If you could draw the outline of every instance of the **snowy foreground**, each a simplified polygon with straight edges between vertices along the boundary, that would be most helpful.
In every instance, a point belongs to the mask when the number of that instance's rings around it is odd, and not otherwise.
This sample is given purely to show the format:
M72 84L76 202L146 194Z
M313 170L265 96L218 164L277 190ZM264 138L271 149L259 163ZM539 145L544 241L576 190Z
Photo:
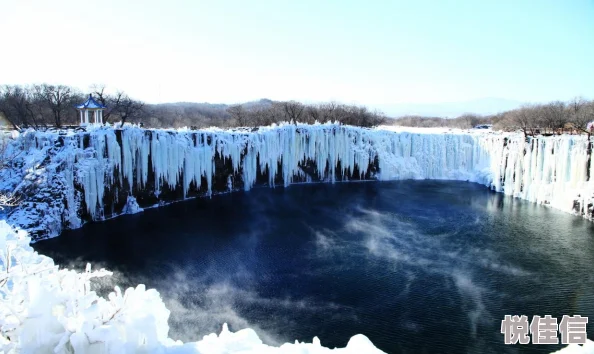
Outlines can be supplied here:
M122 293L117 286L107 299L98 297L91 289L92 278L111 275L106 270L91 271L90 264L84 273L58 268L50 258L37 254L29 245L30 240L25 231L15 231L4 220L0 220L0 292L0 353L173 353L219 354L228 353L353 353L382 353L363 335L353 336L345 348L332 350L322 347L318 339L314 338L312 343L288 343L278 347L271 347L263 344L254 331L248 328L233 333L224 325L221 333L207 335L201 341L185 344L168 338L168 318L170 314L156 290L146 290L143 284Z
M594 341L592 341L588 339L586 343L587 344L581 345L575 344L571 344L564 348L560 350L553 353L551 354L590 354L594 353Z
M118 288L106 299L100 298L89 288L94 277L110 275L107 271L77 273L70 270L58 269L49 258L38 255L29 245L34 234L35 240L57 236L65 228L79 228L86 222L139 211L153 203L242 189L248 190L261 181L288 186L293 182L328 181L367 179L385 180L404 179L445 179L477 182L503 193L553 207L591 219L594 182L589 178L594 172L585 136L538 137L526 142L521 134L438 130L400 130L395 128L363 129L329 124L313 125L287 125L260 128L256 131L149 131L138 128L119 130L98 127L89 132L44 133L26 132L10 143L5 153L11 167L0 171L0 190L17 190L25 196L21 206L9 213L6 221L0 221L0 353L138 353L325 353L331 350L322 347L316 338L310 343L283 344L280 348L264 345L253 330L247 328L231 334L224 325L221 335L212 334L197 342L184 344L168 338L168 312L157 292L140 286L121 292ZM339 353L381 353L364 335L352 337L346 348L334 350ZM567 353L593 352L590 344L566 349Z

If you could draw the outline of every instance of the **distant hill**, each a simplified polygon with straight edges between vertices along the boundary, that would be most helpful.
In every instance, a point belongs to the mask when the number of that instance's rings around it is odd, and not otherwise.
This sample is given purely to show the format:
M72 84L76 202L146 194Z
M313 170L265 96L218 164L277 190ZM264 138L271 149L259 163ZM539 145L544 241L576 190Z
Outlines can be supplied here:
M144 107L148 115L142 119L147 126L156 127L173 127L177 128L187 126L205 127L210 126L229 126L231 117L227 110L232 105L228 104L216 104L204 102L176 102L172 103L148 104ZM269 107L275 102L268 99L260 99L260 100L243 103L241 104L248 110L255 110Z
M241 104L244 108L251 109L263 108L270 107L275 101L268 99L263 98L257 101L252 101Z
M517 108L522 105L522 102L511 100L496 98L483 98L462 102L429 103L407 104L409 103L375 105L371 108L376 108L382 111L389 116L394 117L409 115L427 116L438 117L451 118L459 116L465 113L473 113L481 115L488 115L510 110Z
M230 104L215 103L201 102L171 102L173 103L168 103L152 104L151 106L156 108L160 107L165 108L177 108L190 109L212 111L224 111L232 105ZM241 104L244 108L249 109L263 108L271 106L275 102L272 100L264 98L259 100L255 101L246 102Z
M170 103L153 104L150 106L157 107L170 108L170 107L193 108L198 108L210 110L224 110L228 108L228 105L224 104L215 104L204 102L201 103L197 102L174 102Z
M465 113L473 113L481 115L488 115L510 110L517 108L522 105L522 102L504 99L494 98L484 98L462 102L430 103L409 103L369 105L369 109L378 109L390 117L397 117L409 115L451 118L459 116ZM220 115L227 117L226 110L232 104L222 104L202 102L203 103L191 102L178 102L174 103L169 103L155 104L150 106L157 108L190 110L200 112L207 116ZM247 109L269 108L275 101L265 98L240 104Z

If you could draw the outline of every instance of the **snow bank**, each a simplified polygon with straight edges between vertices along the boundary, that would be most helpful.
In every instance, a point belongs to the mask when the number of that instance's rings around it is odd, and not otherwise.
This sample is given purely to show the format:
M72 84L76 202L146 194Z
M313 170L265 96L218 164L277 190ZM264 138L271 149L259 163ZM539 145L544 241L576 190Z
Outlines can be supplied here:
M169 328L167 322L170 314L156 290L146 290L144 284L122 292L117 286L107 299L99 297L91 288L92 278L111 275L106 270L91 271L90 264L83 273L58 268L50 258L40 255L29 246L30 240L26 232L22 230L16 231L7 224L5 220L0 221L0 353L140 353L194 353L199 354L240 353L328 353L330 349L322 347L316 337L311 344L305 343L285 344L280 347L265 346L252 329L244 329L234 333L230 332L225 324L220 335L212 334L205 336L201 341L183 344L168 337ZM355 335L344 348L331 351L338 353L381 353L364 335Z
M587 339L586 343L582 345L576 344L570 344L566 347L560 350L554 352L551 354L593 354L594 352L594 341Z

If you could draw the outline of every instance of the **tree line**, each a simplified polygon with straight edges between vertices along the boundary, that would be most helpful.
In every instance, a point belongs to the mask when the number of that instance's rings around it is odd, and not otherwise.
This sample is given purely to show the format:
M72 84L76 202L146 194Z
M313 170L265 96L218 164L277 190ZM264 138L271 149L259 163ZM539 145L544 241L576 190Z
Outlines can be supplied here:
M588 123L594 121L594 100L590 101L580 97L578 97L566 102L560 101L556 101L544 104L532 104L526 105L514 110L502 113L496 125L499 129L507 130L511 129L520 130L526 135L545 134L555 134L570 131L577 133L585 133L590 134L591 132L588 128Z
M79 124L80 120L75 106L86 101L87 96L70 86L62 85L41 84L24 86L18 85L6 85L0 86L0 112L15 129L31 128L40 129L50 127L60 127ZM114 94L107 94L104 86L95 85L92 92L96 100L107 107L104 113L104 122L119 121L123 124L128 120L138 120L144 113L144 103L130 98L126 93L119 91Z
M383 113L361 106L332 103L309 105L294 101L285 101L281 102L264 99L257 101L234 105L199 103L146 104L131 98L124 92L108 93L105 86L93 85L91 92L95 100L107 107L103 116L104 123L127 122L141 123L145 126L159 128L174 128L185 127L202 128L211 126L222 127L241 127L267 125L283 122L321 123L330 121L357 126L370 127L386 123L387 118ZM25 86L17 85L8 85L0 86L0 112L12 125L15 129L30 128L38 129L76 125L80 122L75 106L85 101L88 97L70 86L43 84Z
M384 124L418 127L470 128L483 124L492 124L494 129L523 131L525 135L544 134L554 134L564 132L588 132L588 123L594 120L594 101L578 97L566 102L556 101L543 104L524 105L516 109L492 115L484 116L468 113L455 118L449 118L417 116L406 116L391 120L381 112L371 110L363 106L341 104L334 102L318 104L305 104L294 101L274 101L267 99L235 105L200 103L187 103L147 104L131 98L123 91L108 93L104 85L93 85L90 91L96 100L107 107L104 113L104 123L129 122L140 123L147 127L162 128L246 127L266 125L283 122L322 123L331 121L354 126L371 127ZM15 129L28 128L38 129L78 125L79 119L75 106L85 101L87 96L74 88L64 85L41 84L37 85L0 85L0 112L12 125Z
M227 111L231 116L233 124L237 126L253 126L268 125L281 122L298 122L312 124L316 122L324 123L327 122L338 122L347 125L366 127L371 127L383 124L387 122L387 118L383 113L376 111L370 111L366 106L347 105L334 102L311 105L307 105L294 101L285 101L283 102L270 102L268 105L245 108L244 105L234 105L229 107Z
M426 128L435 127L441 127L467 129L472 128L478 125L487 124L492 124L496 118L495 116L482 116L475 114L467 113L455 118L430 117L424 116L409 115L397 118L393 121L395 125L415 127L422 127Z
M468 129L483 124L492 124L494 129L509 131L514 130L521 130L525 135L572 133L592 133L588 128L588 123L594 121L594 100L587 100L579 96L567 102L557 101L541 104L527 104L515 109L492 115L484 116L468 113L452 119L434 117L412 116L399 117L395 121L396 125L419 127L443 127Z
M183 127L202 128L214 126L224 128L261 126L284 122L296 122L312 124L317 121L321 123L330 122L337 122L354 126L371 127L387 123L388 119L383 113L369 110L367 107L361 106L340 104L335 102L309 105L294 101L274 101L267 99L235 105L200 103L174 103L147 105L142 121L145 126L160 128L179 128Z

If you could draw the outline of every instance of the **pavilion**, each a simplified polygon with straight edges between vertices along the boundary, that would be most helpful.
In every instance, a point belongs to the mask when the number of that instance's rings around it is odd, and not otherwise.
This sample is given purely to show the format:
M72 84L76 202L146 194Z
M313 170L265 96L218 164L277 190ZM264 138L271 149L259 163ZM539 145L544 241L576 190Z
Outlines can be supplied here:
M97 102L90 93L88 99L83 103L75 107L80 113L80 125L97 124L103 124L103 111L107 107Z

